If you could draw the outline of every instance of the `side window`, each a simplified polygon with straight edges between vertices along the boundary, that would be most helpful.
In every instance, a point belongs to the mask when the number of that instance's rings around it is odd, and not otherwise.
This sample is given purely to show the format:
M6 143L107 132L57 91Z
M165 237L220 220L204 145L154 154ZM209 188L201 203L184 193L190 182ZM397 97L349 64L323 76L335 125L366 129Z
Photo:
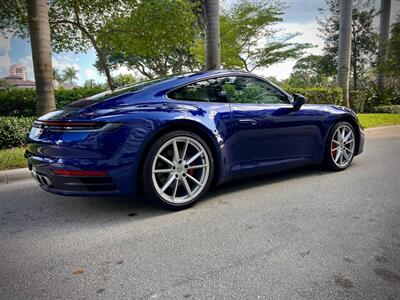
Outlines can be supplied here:
M168 96L169 98L177 100L195 101L208 102L228 102L228 101L224 93L222 93L222 88L220 84L222 78L217 78L215 79L210 79L192 83L177 89L169 93Z
M225 93L230 102L235 103L246 103L269 104L287 104L289 103L286 95L272 86L267 83L256 78L248 77L242 76L244 77L227 77L225 81L222 86Z

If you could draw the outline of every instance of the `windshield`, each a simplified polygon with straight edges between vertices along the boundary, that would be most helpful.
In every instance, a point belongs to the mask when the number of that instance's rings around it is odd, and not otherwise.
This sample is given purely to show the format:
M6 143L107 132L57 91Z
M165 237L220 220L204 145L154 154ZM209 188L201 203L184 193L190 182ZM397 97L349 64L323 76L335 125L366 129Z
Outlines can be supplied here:
M135 83L118 88L114 90L110 90L88 97L71 103L65 106L65 108L80 108L97 103L122 94L136 92L144 89L149 86L174 78L177 75L172 75L168 76L155 79L148 80Z

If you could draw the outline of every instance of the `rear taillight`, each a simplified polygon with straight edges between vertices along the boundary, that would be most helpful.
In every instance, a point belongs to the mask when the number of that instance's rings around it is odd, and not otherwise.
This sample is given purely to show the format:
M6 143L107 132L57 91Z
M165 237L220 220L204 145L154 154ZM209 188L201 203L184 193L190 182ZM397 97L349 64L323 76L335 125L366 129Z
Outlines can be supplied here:
M52 171L55 175L62 176L69 176L88 177L104 177L108 176L107 172L103 171L83 170L62 170L56 169L58 170L52 170Z
M58 121L34 121L33 127L41 129L45 129L56 132L75 131L83 131L87 132L96 131L110 131L115 129L123 125L123 123L115 123L93 122L80 122Z

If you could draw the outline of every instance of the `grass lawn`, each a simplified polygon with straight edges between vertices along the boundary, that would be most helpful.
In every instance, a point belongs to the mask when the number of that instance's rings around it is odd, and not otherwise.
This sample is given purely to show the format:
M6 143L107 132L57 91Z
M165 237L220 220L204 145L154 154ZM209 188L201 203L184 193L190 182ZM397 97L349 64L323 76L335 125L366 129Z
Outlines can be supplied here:
M19 148L6 149L0 150L0 170L12 169L17 168L27 167L26 161L24 157L24 153L25 149L23 146ZM359 119L363 127L366 128L393 125L400 125L400 114L358 114Z
M380 114L376 113L378 114L358 114L358 117L363 127L366 128L385 126L392 125L400 125L400 114Z
M22 147L20 148L4 149L0 150L0 170L11 169L26 167L27 167L27 163L25 157L24 159L24 154L25 148Z

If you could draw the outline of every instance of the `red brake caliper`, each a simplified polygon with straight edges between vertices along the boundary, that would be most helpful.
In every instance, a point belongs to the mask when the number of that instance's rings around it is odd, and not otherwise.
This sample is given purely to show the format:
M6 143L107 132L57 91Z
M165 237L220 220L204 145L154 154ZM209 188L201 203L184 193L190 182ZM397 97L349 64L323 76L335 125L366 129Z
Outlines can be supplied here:
M191 176L193 176L194 172L194 169L190 169L186 172Z
M331 146L331 151L333 156L335 157L336 155L336 151L338 151L333 149L337 148L337 146L337 144L336 146L334 141L332 141Z

